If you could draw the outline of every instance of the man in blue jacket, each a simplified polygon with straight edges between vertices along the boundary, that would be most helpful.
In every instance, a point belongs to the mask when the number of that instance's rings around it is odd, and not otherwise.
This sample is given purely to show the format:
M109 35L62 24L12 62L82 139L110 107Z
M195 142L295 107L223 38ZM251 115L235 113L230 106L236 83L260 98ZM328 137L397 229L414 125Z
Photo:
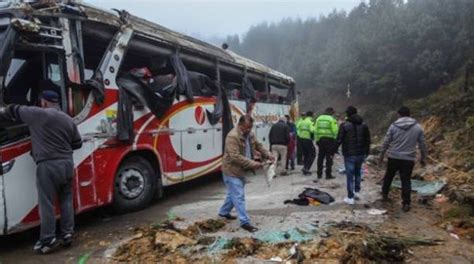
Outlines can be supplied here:
M382 163L386 151L388 154L388 160L386 172L383 183L382 192L384 200L388 200L388 196L393 179L396 173L400 171L400 176L402 187L402 199L403 211L408 212L410 209L411 195L411 176L416 157L416 146L418 143L421 154L420 164L424 167L427 154L427 149L424 137L424 133L422 128L415 119L410 117L410 108L403 106L398 111L400 118L391 124L386 134L383 145L380 159Z

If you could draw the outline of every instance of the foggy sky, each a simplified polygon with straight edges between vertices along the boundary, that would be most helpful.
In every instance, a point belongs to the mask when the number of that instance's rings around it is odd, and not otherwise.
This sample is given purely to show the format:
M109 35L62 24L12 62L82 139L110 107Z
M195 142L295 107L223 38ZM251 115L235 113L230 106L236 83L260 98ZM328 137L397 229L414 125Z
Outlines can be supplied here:
M288 17L304 19L310 17L316 17L330 13L335 9L348 11L364 0L274 0L270 1L266 0L194 0L84 0L82 1L106 9L125 9L131 13L179 32L203 39L222 38L228 35L238 34L242 35L252 26L264 21L271 22L276 22Z

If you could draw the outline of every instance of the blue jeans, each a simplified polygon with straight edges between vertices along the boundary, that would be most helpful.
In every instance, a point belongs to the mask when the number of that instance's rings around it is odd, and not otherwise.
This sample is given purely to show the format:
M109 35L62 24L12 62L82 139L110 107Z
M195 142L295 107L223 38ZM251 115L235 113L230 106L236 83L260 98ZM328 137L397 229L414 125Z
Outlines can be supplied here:
M354 191L359 192L361 188L361 168L364 161L365 157L364 155L359 155L355 156L345 156L344 159L347 181L347 186L348 198L354 198Z
M239 219L241 225L249 224L250 222L249 216L247 214L245 204L245 194L244 189L245 183L243 179L238 177L228 176L223 174L223 179L225 184L227 188L227 196L224 203L221 208L219 212L220 215L228 215L235 206Z

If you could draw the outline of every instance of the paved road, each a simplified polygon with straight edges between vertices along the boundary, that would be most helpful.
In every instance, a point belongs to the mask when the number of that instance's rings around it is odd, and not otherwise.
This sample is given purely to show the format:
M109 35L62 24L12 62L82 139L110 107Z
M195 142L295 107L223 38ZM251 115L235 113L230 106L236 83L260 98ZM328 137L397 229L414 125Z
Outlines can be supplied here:
M183 218L183 226L198 221L215 217L225 195L225 189L219 175L215 175L168 189L164 198L143 211L122 215L113 215L102 209L78 217L77 224L76 242L74 247L69 250L63 250L47 256L36 256L31 249L37 237L37 230L13 236L0 239L0 263L77 263L82 257L90 255L88 263L103 263L104 251L112 245L132 235L134 228L160 222L167 218L168 211ZM365 182L363 187L366 191L361 201L354 208L341 203L346 194L345 187L345 177L336 173L337 179L329 181L322 180L316 184L312 182L316 177L303 176L298 170L292 172L290 176L277 177L269 187L260 175L249 177L249 183L246 187L247 208L253 222L264 232L276 230L286 230L291 228L305 226L317 221L321 224L330 221L338 221L347 220L374 223L383 221L384 217L373 217L365 213L364 204L371 203L378 198L378 188L371 182ZM282 201L295 198L306 187L317 187L332 194L337 201L328 206L312 206L304 207L293 205L285 205ZM247 232L239 228L237 220L226 227L219 235L224 236L249 236ZM339 166L340 160L336 161L335 169Z
M156 202L146 209L138 212L121 215L117 215L111 214L109 209L99 209L81 216L76 219L77 224L75 245L70 250L61 250L50 255L42 256L35 255L32 248L38 236L38 229L11 236L0 238L0 263L77 263L80 258L90 254L89 262L99 262L93 261L102 257L104 249L108 247L111 243L119 241L131 235L134 228L159 222L166 218L169 210L175 206L208 199L213 195L224 195L225 190L224 185L221 181L219 175L210 175L210 176L167 189L164 198ZM214 217L216 212L211 212Z

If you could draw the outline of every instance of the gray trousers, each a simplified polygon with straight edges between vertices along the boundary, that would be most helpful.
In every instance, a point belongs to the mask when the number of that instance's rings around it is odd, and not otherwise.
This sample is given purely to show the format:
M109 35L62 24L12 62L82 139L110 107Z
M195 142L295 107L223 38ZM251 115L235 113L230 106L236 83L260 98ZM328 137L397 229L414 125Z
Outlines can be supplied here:
M72 234L74 230L74 213L72 193L72 181L74 173L74 165L72 159L59 159L55 160L50 160L42 161L37 164L37 181L39 212L41 224L40 231L40 241L47 242L54 238L56 233L56 222L54 205L57 197L58 201L59 199L61 219L61 235Z

